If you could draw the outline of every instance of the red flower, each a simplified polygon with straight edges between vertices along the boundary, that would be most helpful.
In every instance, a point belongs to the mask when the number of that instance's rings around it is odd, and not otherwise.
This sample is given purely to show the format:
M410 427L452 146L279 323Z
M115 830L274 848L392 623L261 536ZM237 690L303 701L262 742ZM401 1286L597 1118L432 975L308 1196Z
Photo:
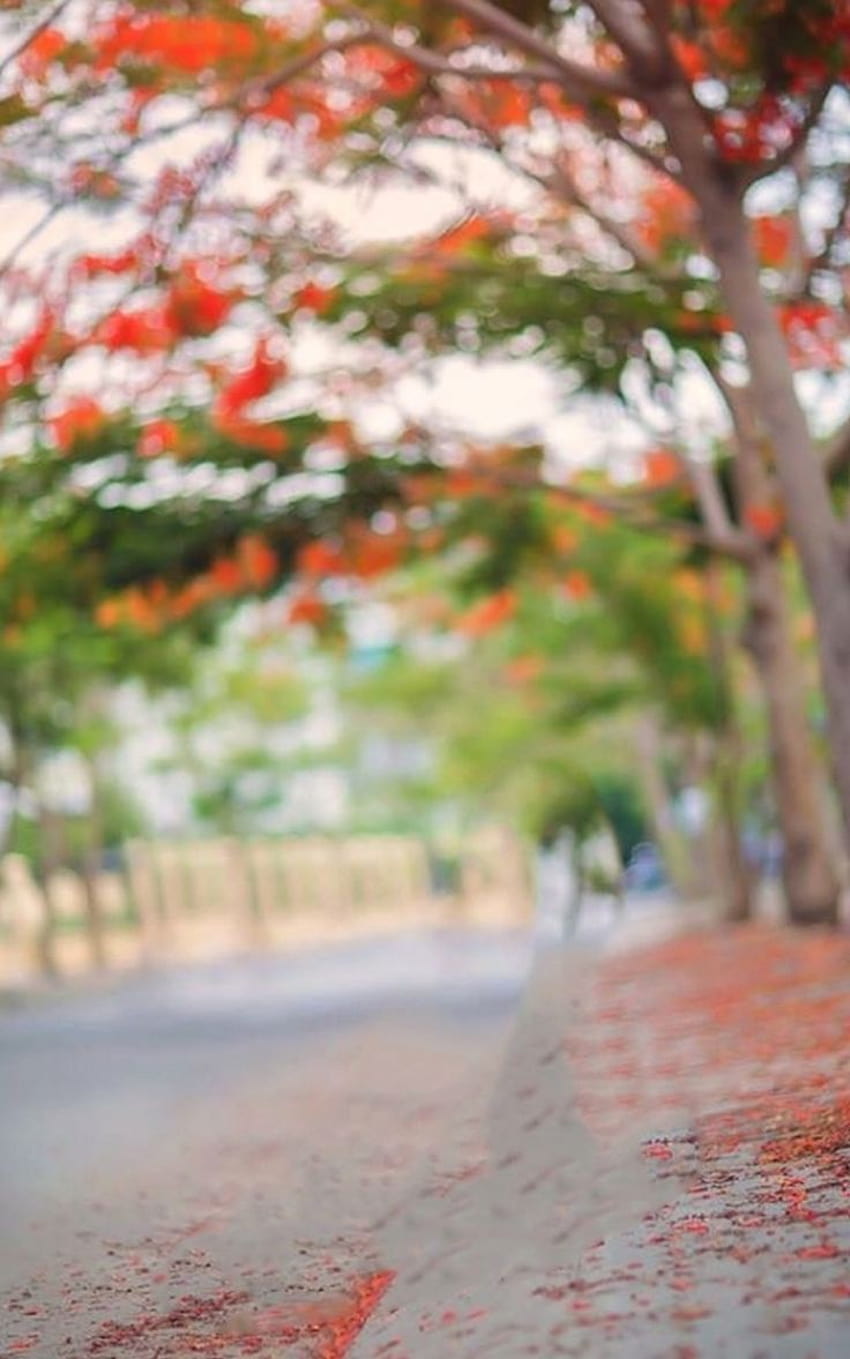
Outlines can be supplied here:
M776 216L764 216L753 219L753 228L757 250L764 264L768 266L779 267L786 263L794 240L794 232L792 224L788 217Z
M95 331L93 339L112 352L124 349L131 350L141 355L158 353L171 347L175 337L164 310L155 307L134 311L118 311L103 320Z
M516 610L516 600L513 590L505 589L475 604L458 618L456 625L458 630L471 637L481 637L492 631L511 618Z
M231 557L220 557L213 564L208 574L211 582L218 593L226 595L237 593L243 586L243 574L239 563Z
M230 439L248 449L275 455L285 452L290 445L286 432L276 424L253 421L236 415L217 414L216 421L218 429Z
M321 623L327 616L327 607L320 597L313 592L305 591L297 596L290 605L288 612L288 621L293 624L300 623L307 623L313 625Z
M314 282L309 282L299 289L294 295L293 300L296 307L304 310L308 310L320 315L326 311L332 303L336 295L336 289L324 287Z
M79 257L74 266L87 277L93 277L103 273L119 275L131 271L138 263L138 257L136 251L131 248L112 255L87 254Z
M68 40L62 32L55 28L48 27L28 43L20 58L20 67L24 74L31 78L37 78L43 75L47 68L68 45Z
M798 303L781 308L780 319L788 344L791 360L798 368L817 367L839 369L843 367L843 357L841 342L847 338L847 322L842 312L821 303Z
M567 597L575 601L580 601L589 597L592 593L592 582L585 572L578 570L567 572L563 584L563 590Z
M174 421L167 419L158 419L147 425L141 433L137 449L139 456L146 458L156 457L168 453L176 452L180 435L179 428Z
M246 581L249 585L259 589L266 589L275 579L279 569L278 555L260 535L247 535L238 543L237 556Z
M784 522L784 515L781 509L775 505L749 505L744 512L744 519L748 527L760 538L767 541L772 540L781 529Z
M168 322L175 332L186 337L206 336L214 333L226 319L234 305L235 297L232 292L224 292L212 286L201 277L199 267L194 264L187 264L173 281L165 308L165 312Z
M299 551L297 561L298 570L305 574L320 577L336 574L344 569L344 560L340 548L322 541L318 540L305 544Z
M50 420L48 424L53 437L59 448L64 452L70 451L77 442L95 435L105 423L106 417L102 407L91 397L78 397L71 400L64 410Z
M268 340L261 338L256 347L254 356L248 367L225 386L220 393L215 404L215 414L218 419L225 422L231 417L239 415L248 404L268 394L274 387L278 379L285 375L287 367L284 361L270 356Z
M28 381L33 377L39 361L52 337L55 329L55 316L49 308L45 308L35 329L13 349L9 357L0 367L0 395L5 395L12 388Z
M362 579L374 579L396 568L401 561L404 544L404 535L398 532L390 534L379 534L366 532L355 534L349 548L349 554L352 573Z
M232 63L249 61L257 55L258 34L250 25L237 19L227 20L210 15L173 15L161 13L122 15L97 35L98 66L105 70L125 60L169 68L185 75L196 75Z
M665 486L678 479L681 472L681 466L679 460L674 453L666 449L656 449L647 453L644 458L645 472L645 480L648 485L655 487Z

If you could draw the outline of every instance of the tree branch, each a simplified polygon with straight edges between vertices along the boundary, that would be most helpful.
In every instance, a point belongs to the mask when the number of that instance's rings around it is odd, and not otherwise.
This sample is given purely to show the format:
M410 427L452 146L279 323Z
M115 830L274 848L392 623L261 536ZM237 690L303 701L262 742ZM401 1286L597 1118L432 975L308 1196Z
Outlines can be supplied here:
M672 0L641 0L642 7L651 25L660 39L666 41L671 30L674 7Z
M732 527L727 530L720 530L682 520L666 518L655 513L649 496L618 496L563 484L544 481L538 476L507 475L493 468L467 467L461 469L465 474L481 481L483 489L495 486L501 490L532 493L541 492L567 504L586 506L611 515L635 530L653 532L677 538L690 545L702 547L719 555L744 564L750 562L758 549L751 536Z
M35 241L38 237L70 204L70 200L56 200L46 209L44 213L18 240L0 260L0 279L11 270L27 247Z
M437 0L441 5L463 15L488 32L528 55L552 66L555 78L567 91L575 101L585 105L600 97L636 97L637 91L633 83L625 76L594 69L564 57L552 45L489 0Z
M657 260L644 250L637 239L614 220L589 203L579 190L568 168L558 159L551 176L529 172L535 181L578 209L591 219L599 229L628 254L648 277L662 285L683 281L684 277L679 270L669 272L662 269Z
M71 0L58 0L57 4L21 38L17 45L0 60L0 76L4 73L31 45L40 35L53 25L69 4Z
M204 118L220 113L242 114L247 117L262 106L264 100L276 90L310 69L327 55L364 44L368 39L362 33L345 35L334 41L320 44L300 54L271 75L246 82L233 94L194 110L189 114L142 135L135 136L125 145L114 151L100 168L107 173L115 169L134 151L177 134L197 124ZM0 279L13 266L23 252L59 215L79 202L79 195L72 193L65 197L56 199L46 209L44 214L10 249L0 261ZM28 46L35 36L52 22L70 0L64 0L50 12L45 21L0 64L0 69Z
M833 477L850 467L850 418L833 434L827 445L824 456L824 463L828 476Z
M650 28L624 0L587 0L591 9L643 82L647 82L653 85L666 77L670 68L670 49L666 37L662 38L656 27Z
M709 534L720 539L736 533L736 529L732 522L713 466L709 463L682 456L681 460L685 468L705 526Z
M562 157L554 159L554 168L550 174L536 170L528 164L520 165L513 161L507 162L512 170L528 179L570 206L575 207L593 220L599 229L634 259L644 273L661 286L685 280L680 271L664 271L640 245L636 238L612 219L590 204L579 190ZM479 122L470 120L468 114L458 111L455 105L447 104L450 114L480 136L496 155L505 158L505 147L493 129ZM623 142L629 150L636 150L630 143ZM659 169L659 165L653 160L653 169Z
M787 146L766 165L759 166L743 176L743 184L748 187L776 173L790 165L806 143L810 134L819 121L834 84L830 81L818 89L813 97L808 110L796 132L791 138Z
M837 215L833 223L824 233L824 239L821 249L808 263L800 292L803 296L808 293L815 275L820 271L829 267L835 246L845 228L845 220L850 210L850 166L845 166L844 171L843 182Z
M340 11L361 22L364 27L360 42L370 35L383 46L401 55L428 75L452 75L475 81L484 80L532 81L538 83L558 81L560 73L553 63L515 68L507 70L478 65L460 65L451 59L419 44L397 40L391 26L370 17L356 4L344 3L339 6Z
M342 52L367 43L369 35L361 31L344 35L335 40L320 43L293 58L272 74L248 82L240 87L236 94L212 106L212 111L233 111L238 108L238 101L247 98L249 102L253 102L271 94L297 77L305 73L330 54Z
M670 159L656 153L650 149L642 146L626 137L619 120L615 114L600 108L587 110L586 117L587 124L601 135L615 141L645 163L656 173L681 183L678 160L674 165Z

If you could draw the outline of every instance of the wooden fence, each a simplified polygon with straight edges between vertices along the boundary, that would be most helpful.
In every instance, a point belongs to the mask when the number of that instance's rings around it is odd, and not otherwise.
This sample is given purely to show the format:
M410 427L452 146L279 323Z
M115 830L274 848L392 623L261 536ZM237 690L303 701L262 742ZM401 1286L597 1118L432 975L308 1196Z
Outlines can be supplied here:
M226 956L249 950L317 945L382 931L461 924L484 928L524 927L531 919L531 885L525 848L511 832L494 826L471 835L460 862L457 889L449 894L434 891L426 844L415 837L390 835L242 840L221 838L174 842L138 840L125 845L125 873L103 873L87 884L66 869L37 884L25 859L10 854L0 864L0 987L24 984L46 971L69 976L99 967L113 969Z

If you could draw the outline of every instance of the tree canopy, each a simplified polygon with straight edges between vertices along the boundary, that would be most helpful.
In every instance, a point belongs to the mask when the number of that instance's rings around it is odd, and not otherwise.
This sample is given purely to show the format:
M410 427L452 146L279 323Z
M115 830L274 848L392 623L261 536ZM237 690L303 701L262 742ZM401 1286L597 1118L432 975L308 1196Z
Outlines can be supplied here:
M782 596L774 568L786 535L796 551L812 610L836 789L850 828L850 632L843 469L850 441L841 419L846 336L849 20L846 4L655 0L306 3L273 13L220 0L60 3L11 5L0 17L0 142L6 199L23 224L0 264L7 339L0 360L6 673L72 635L98 674L125 673L173 635L209 640L237 601L287 588L289 619L332 629L336 608L402 564L467 554L465 631L476 636L511 620L522 591L565 592L577 617L589 599L605 601L599 618L677 722L726 730L734 708L708 552L745 570L751 621ZM544 363L565 405L593 397L600 420L626 415L639 434L627 468L587 468L583 449L555 450L522 412L501 440L479 439L403 398L450 354ZM363 193L377 206L413 189L424 206L399 234L357 220ZM715 385L715 407L707 439L696 430L688 405L696 384ZM818 409L825 393L836 418L821 428ZM773 738L780 742L783 711L775 690Z

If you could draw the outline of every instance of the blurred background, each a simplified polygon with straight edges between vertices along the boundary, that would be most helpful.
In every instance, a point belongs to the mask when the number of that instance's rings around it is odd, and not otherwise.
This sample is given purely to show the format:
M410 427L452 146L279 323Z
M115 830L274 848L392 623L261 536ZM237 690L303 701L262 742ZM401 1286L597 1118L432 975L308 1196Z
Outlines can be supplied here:
M840 917L847 853L840 809L844 755L828 733L840 698L825 699L817 655L833 634L792 543L799 539L729 305L687 193L654 157L654 124L617 141L545 83L535 96L488 77L464 103L396 48L380 4L314 68L310 44L329 19L319 6L284 6L279 16L73 4L52 14L32 3L3 11L2 150L7 170L0 273L4 318L0 460L0 985L338 936L367 928L476 921L557 932L648 898L708 906L729 921L759 914L833 926ZM770 20L731 18L737 43L712 49L711 16L682 29L682 72L712 115L718 89L717 155L761 167L740 199L754 285L774 306L794 396L805 412L836 517L847 498L846 93L837 73L822 93L810 162L786 175L771 92L785 81L783 115L793 133L812 72L786 71ZM567 31L592 63L601 21L545 4L515 13L557 44ZM420 15L422 44L452 45L454 30ZM745 68L761 93L740 109ZM711 80L696 56L711 49Z

